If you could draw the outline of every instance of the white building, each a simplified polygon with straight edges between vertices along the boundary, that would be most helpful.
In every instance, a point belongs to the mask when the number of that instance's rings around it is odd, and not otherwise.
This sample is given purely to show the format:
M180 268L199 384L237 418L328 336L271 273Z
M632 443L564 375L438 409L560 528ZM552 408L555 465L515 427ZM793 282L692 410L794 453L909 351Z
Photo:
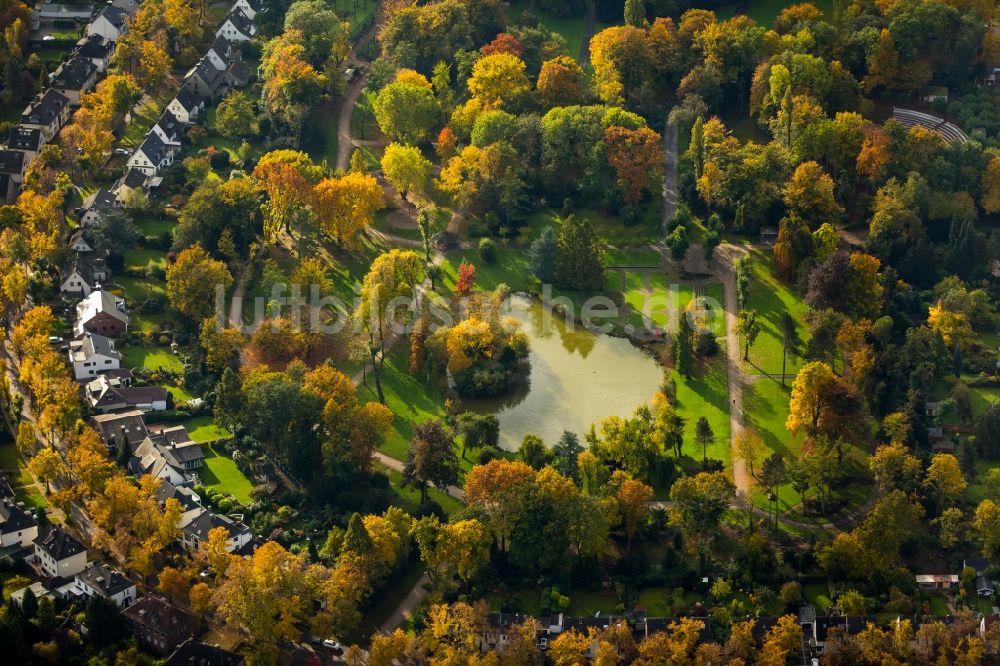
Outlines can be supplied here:
M25 508L17 504L13 498L5 497L0 500L0 547L5 548L16 545L25 548L31 548L35 539L38 535L38 529L36 519Z
M148 176L156 176L160 170L170 166L174 160L175 146L166 144L155 131L149 131L140 147L129 157L126 168L137 170Z
M94 563L76 575L74 587L72 591L76 594L90 597L99 596L114 602L120 608L128 607L137 599L136 585L120 572L113 569L102 563Z
M231 42L246 42L253 38L257 33L257 29L250 18L237 7L235 6L218 29L216 34Z
M114 340L98 334L86 333L81 339L70 342L69 357L76 380L89 380L109 370L121 369L121 354L115 349Z
M182 87L175 98L168 104L167 108L180 122L188 124L193 123L204 110L204 100L192 90L187 87Z
M127 31L127 25L126 21L127 15L126 11L113 5L106 5L88 25L87 30L87 35L99 35L113 42L117 41L119 37Z
M34 553L42 573L50 578L70 578L83 571L87 566L87 551L83 544L61 529L52 525L47 525L39 530L39 536L34 539Z

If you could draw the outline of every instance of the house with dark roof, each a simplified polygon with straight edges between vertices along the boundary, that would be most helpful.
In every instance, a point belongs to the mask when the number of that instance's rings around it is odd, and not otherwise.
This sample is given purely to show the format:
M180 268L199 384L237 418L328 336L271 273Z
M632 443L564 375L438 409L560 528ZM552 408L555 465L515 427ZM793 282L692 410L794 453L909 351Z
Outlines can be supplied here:
M50 78L50 84L52 89L62 94L69 100L70 106L79 106L81 94L93 90L96 84L98 71L96 65L88 59L80 56L73 56L60 66Z
M34 540L38 535L37 521L33 515L23 506L10 497L1 497L0 502L0 548L4 549L14 546L22 548L29 548L33 547Z
M137 12L139 7L141 4L141 0L109 0L109 4L125 11L129 17L134 17Z
M76 575L72 592L77 595L90 597L97 596L113 601L119 608L125 608L132 604L137 597L136 585L122 573L100 562L95 562Z
M147 474L163 480L174 486L184 486L198 481L196 471L204 465L204 453L200 445L192 441L184 426L175 426L149 436L133 450L133 455L128 464L130 472L138 476Z
M127 162L127 167L131 170L137 170L149 176L157 176L160 170L169 166L173 163L175 154L175 145L165 143L156 131L151 131L146 134L145 139L138 149L130 156Z
M195 641L191 639L180 645L164 662L164 666L244 666L246 662L243 656L224 649L217 645L211 645Z
M116 196L110 191L104 188L100 188L84 200L80 211L80 224L84 226L95 226L100 220L101 216L108 212L121 208L121 205Z
M158 503L163 506L167 499L176 499L179 503L183 511L188 511L201 506L201 502L200 498L190 487L184 486L176 486L168 481L162 481L154 495Z
M82 336L87 332L96 333L112 337L122 334L127 330L129 319L125 311L124 300L103 289L98 289L93 291L79 302L76 308L76 321L74 327L74 335L78 337Z
M180 645L194 638L198 630L199 622L196 618L161 598L147 594L122 611L122 615L127 619L132 635L155 652L164 655L169 655Z
M255 18L256 14L263 10L263 3L259 0L237 0L233 7L241 10L245 16L252 20Z
M128 169L116 182L111 189L120 205L124 205L127 201L129 196L135 192L148 193L151 186L151 179L147 174L137 169Z
M11 128L8 138L8 149L19 151L25 153L25 161L28 162L39 153L44 143L40 129L36 127L28 127L20 124Z
M38 128L41 132L41 144L49 143L70 117L70 100L64 95L55 89L49 88L27 107L21 117L21 125L28 128Z
M188 124L193 123L200 115L204 110L205 100L193 90L190 87L184 86L178 92L176 97L168 104L167 108L180 122Z
M227 88L227 82L224 69L217 68L208 56L204 56L187 72L182 86L203 99L212 100L224 94Z
M76 380L89 380L109 370L120 369L121 353L116 350L113 339L97 334L87 333L81 339L70 341L68 355Z
M247 545L253 537L249 528L245 525L221 514L216 514L200 506L182 514L180 522L181 535L179 540L181 545L184 549L193 551L198 549L201 543L207 540L210 531L221 526L226 529L228 533L226 550L231 553L240 549Z
M34 554L40 570L46 576L50 578L69 578L83 571L87 566L87 552L85 546L68 533L59 527L52 525L45 525L39 530L39 534L34 540Z
M257 29L250 18L238 7L234 6L216 32L216 34L231 42L237 43L249 41L257 34Z
M0 197L4 203L9 203L16 199L22 185L27 165L26 153L16 150L6 150L0 149L0 176L3 180L4 185L0 190Z
M139 410L144 412L155 411L163 411L167 409L169 394L166 388L154 386L139 387L129 385L118 379L109 377L105 375L99 375L86 385L85 393L88 404L96 411L104 413L116 411L124 411Z
M126 442L132 451L148 436L144 412L136 410L107 414L99 414L92 417L91 422L113 454L117 452L120 446Z
M95 290L99 289L110 277L110 272L107 267L105 259L100 253L92 252L77 252L72 255L62 270L60 284L60 292L65 296L74 296L79 297L88 296Z
M977 596L983 598L987 598L991 597L995 594L997 585L996 581L986 574L989 567L989 561L981 557L972 557L964 560L963 567L970 568L976 572L976 577L975 584Z
M94 64L97 69L98 73L104 73L108 66L115 46L113 41L106 38L99 34L90 34L78 42L73 54L89 60Z
M125 10L112 4L103 7L87 26L87 35L98 35L112 42L116 42L120 36L124 34L127 30L127 25L126 18L129 16Z
M165 144L179 146L180 144L180 132L183 128L182 123L167 109L162 113L160 117L150 130L155 132Z
M79 253L89 253L94 251L94 245L91 238L88 234L86 229L79 228L70 236L69 248L71 251Z

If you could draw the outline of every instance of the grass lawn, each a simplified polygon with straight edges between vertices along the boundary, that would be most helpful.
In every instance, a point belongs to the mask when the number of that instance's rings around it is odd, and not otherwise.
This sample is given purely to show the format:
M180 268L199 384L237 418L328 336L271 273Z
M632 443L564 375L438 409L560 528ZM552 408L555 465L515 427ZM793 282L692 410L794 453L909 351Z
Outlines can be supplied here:
M606 266L648 267L656 267L660 265L661 257L658 251L651 249L631 249L627 250L617 249L610 249L606 251Z
M127 303L131 304L140 303L155 295L165 295L165 285L162 281L148 278L139 278L124 276L114 278L114 285L121 287L122 296L125 298Z
M147 216L135 221L136 226L144 236L159 236L166 232L172 232L176 226L175 222L169 219L149 217Z
M167 260L166 253L159 250L143 248L129 248L124 253L124 261L126 268L130 269L143 270L155 267L165 269Z
M133 346L125 350L123 361L126 367L133 368L141 366L151 370L164 369L179 372L183 371L183 363L179 357L171 353L170 349L166 347L145 347Z
M968 484L964 494L967 499L972 503L977 505L989 496L985 483L986 477L989 470L996 468L1000 468L1000 460L993 460L979 459L975 461L975 478L967 478Z
M780 320L782 313L789 312L795 320L800 337L804 343L808 336L808 330L803 320L808 310L802 299L786 285L778 280L771 274L769 257L756 250L751 252L753 271L753 278L750 286L748 308L757 311L757 321L761 323L761 331L750 351L748 364L744 362L747 372L774 374L780 373L782 368L782 339L780 333ZM801 365L801 360L788 358L786 372L790 374L796 372Z
M377 0L333 0L332 4L334 9L344 18L348 20L351 26L350 33L352 39L357 37L365 25L369 25L377 6Z
M211 416L205 415L191 418L181 423L186 429L192 441L203 443L226 438L231 436L231 433L225 428L216 424Z
M806 602L814 606L821 611L826 611L832 604L829 594L829 586L825 583L808 583L803 585L803 595Z
M930 597L929 601L931 614L937 616L946 616L951 614L951 611L945 598L941 596L935 595Z
M576 210L575 215L579 218L585 218L590 221L598 237L608 245L625 247L655 243L663 240L661 221L661 201L657 200L645 208L641 217L636 224L625 226L620 219L600 210L583 208ZM543 227L553 225L557 231L562 216L557 209L547 209L534 212L529 216L520 231L517 242L526 246L539 234Z
M183 388L176 386L168 386L167 388L168 392L172 395L175 405L181 405L194 398L195 396Z
M686 419L683 452L697 460L702 460L702 448L695 440L695 430L697 421L703 416L708 420L714 434L714 441L707 446L707 457L723 461L727 475L732 475L731 430L729 408L728 377L725 354L721 352L703 368L696 368L691 377L686 378L675 372L671 373L676 382L678 413Z
M783 388L778 380L763 378L747 384L743 392L743 403L746 427L752 427L762 437L768 451L755 463L759 463L771 453L778 453L787 459L797 458L801 451L801 440L793 439L784 427L789 411L789 401L791 381L787 381Z
M36 487L33 479L18 454L16 447L11 441L0 445L0 469L11 485L15 493L15 499L32 508L43 508L47 506L47 500Z
M167 313L160 313L156 314L133 314L130 319L129 326L131 331L137 331L143 333L156 333L164 328L164 324L169 321Z
M313 109L306 121L307 125L316 128L323 139L323 145L306 146L306 150L313 159L318 162L326 160L331 170L336 166L338 149L338 130L339 104L331 101L324 101Z
M535 290L531 273L525 253L520 250L499 249L495 263L487 264L479 255L477 250L463 250L450 253L441 265L444 274L443 281L445 287L450 291L454 289L458 268L463 259L476 266L476 285L483 290L492 290L501 283L506 284L512 291L531 291Z
M566 46L565 53L575 59L579 59L585 31L585 15L574 17L561 17L551 16L536 9L534 13L538 16L540 23L553 32L560 34L564 38ZM530 0L516 0L510 3L510 16L512 21L516 21L530 6Z
M243 504L251 503L250 492L254 486L243 474L232 459L216 452L210 444L203 447L205 458L205 466L199 470L199 476L205 488L212 488L224 493L230 494Z

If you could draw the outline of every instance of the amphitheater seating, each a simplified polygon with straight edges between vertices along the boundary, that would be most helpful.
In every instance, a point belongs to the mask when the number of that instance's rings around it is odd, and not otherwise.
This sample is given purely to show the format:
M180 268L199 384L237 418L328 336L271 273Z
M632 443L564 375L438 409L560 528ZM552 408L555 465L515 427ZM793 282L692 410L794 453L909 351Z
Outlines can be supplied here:
M963 143L968 141L968 137L962 129L942 118L918 111L893 107L892 114L893 118L907 128L919 125L938 133L947 143Z

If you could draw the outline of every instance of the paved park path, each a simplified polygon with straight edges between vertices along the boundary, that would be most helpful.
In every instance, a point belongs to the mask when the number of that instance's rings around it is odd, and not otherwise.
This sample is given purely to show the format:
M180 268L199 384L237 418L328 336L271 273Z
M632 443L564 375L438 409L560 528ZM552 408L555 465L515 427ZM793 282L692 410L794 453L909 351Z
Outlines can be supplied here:
M351 82L348 86L341 104L338 125L338 142L337 159L335 167L338 170L346 170L348 165L351 153L356 144L351 135L351 120L354 109L367 83L368 77L367 72ZM357 41L349 53L349 61L352 67L371 66L368 62L360 59L357 54L359 49L373 39L379 24L376 19Z

